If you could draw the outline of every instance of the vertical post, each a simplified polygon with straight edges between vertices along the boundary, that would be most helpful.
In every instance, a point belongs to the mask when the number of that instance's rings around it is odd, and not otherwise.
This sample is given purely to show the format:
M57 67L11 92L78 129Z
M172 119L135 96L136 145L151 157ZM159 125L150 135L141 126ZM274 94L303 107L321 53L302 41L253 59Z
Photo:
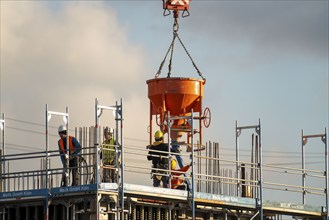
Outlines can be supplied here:
M99 140L99 117L101 113L101 109L98 108L98 101L96 97L95 102L95 127L96 139L95 143L96 151L96 165L95 169L96 173L96 219L98 220L99 218L100 207L99 200L99 190L100 172L100 160Z
M171 162L172 158L170 157L171 155L171 136L170 138L171 130L170 113L170 111L168 111L167 114L167 118L168 134L167 138L168 148L168 154L169 158L168 163L168 171L169 169L168 176L168 181L169 189L171 189Z
M325 185L326 201L326 218L324 219L328 220L328 210L329 206L328 202L329 204L328 197L328 171L329 167L328 160L328 151L327 134L327 130L325 127L325 134L321 137L323 138L321 138L325 145L325 178L326 176L325 181Z
M192 159L191 157L192 163L192 195L192 219L195 220L195 198L194 200L195 194L194 196L195 191L195 187L194 172L194 140L194 125L193 114L193 109L191 109L191 137L192 153L191 151Z
M3 161L2 157L3 159L2 149L0 149L0 174L1 178L0 185L0 192L4 192L3 189L3 179L4 181L3 174Z
M123 160L121 160L121 154L123 154L122 149L122 147L119 147L119 142L122 146L122 135L120 132L120 143L119 140L119 127L120 125L121 128L121 123L119 124L118 113L120 110L117 105L117 102L116 102L115 118L116 127L115 132L115 141L116 139L115 148L116 168L116 172L115 179L116 177L116 182L118 185L118 189L120 186L119 171L121 176L122 166ZM119 196L121 201L121 195L117 195L116 200L117 198L116 207L116 217L118 220L119 216L119 210L121 203L119 203ZM120 155L120 165L119 163L119 159L118 155ZM121 152L120 153L120 154L117 153Z
M1 118L0 123L1 123L0 126L2 134L2 156L3 154L2 159L3 157L2 162L2 174L5 175L6 173L6 168L5 164L6 166L5 153L5 115L3 112L2 116L2 120ZM3 192L6 192L6 178L3 178Z
M49 146L49 142L48 125L48 120L51 118L48 118L48 106L46 103L46 113L45 117L46 121L46 190L47 196L46 194L45 209L45 220L48 220L49 213L48 200L48 194L49 196L48 189L48 158Z
M255 138L253 133L252 135L252 143L251 158L251 162L250 179L251 181L255 180L254 175L254 171L255 167L254 162L255 164L254 155L254 144ZM251 190L250 194L251 198L255 198L254 192L256 188L254 187L254 183L250 183L250 190Z
M259 138L259 168L260 172L259 177L259 185L260 189L259 200L260 200L259 209L260 220L263 220L263 171L262 156L262 152L261 135L261 129L260 118L259 120L259 124L257 128L256 129L256 133L258 134Z
M168 134L167 138L168 148L168 157L169 155L168 164L168 183L169 187L167 188L171 189L172 185L171 184L172 175L171 170L172 172L171 165L171 160L172 162L171 153L171 135L170 137L171 131L170 113L170 111L168 111L167 114L167 118ZM169 201L168 210L168 219L172 219L171 215L172 207L171 209L171 204Z
M306 201L306 192L305 188L306 182L305 163L305 146L306 142L304 138L304 133L302 128L302 135L301 139L302 149L302 204L305 205Z
M63 117L66 117L66 124L65 122L67 130L66 145L67 150L66 153L66 168L67 166L66 171L67 183L69 186L71 181L70 177L70 173L69 160L70 147L69 146L69 119L68 115L69 115L68 107L66 107L66 116ZM74 176L71 177L74 178ZM73 172L72 173L73 175Z
M121 135L120 133L121 143L121 209L122 207L121 219L124 220L124 150L123 127L123 102L121 97L120 102L120 114L121 112L120 121L120 129ZM118 119L119 114L118 107L119 106L116 106L117 108L116 114Z
M241 132L237 125L237 120L236 122L236 170L237 186L237 196L241 195L240 194L240 171L239 154L239 137Z
M66 220L70 220L70 217L69 212L70 211L69 208L70 210L69 202L65 204L66 208Z
M256 164L257 169L255 169L255 180L259 181L259 165L258 167L259 161L259 139L258 135L255 135L255 162L257 165ZM258 200L259 196L259 191L258 184L257 182L257 187L255 191L255 196Z
M152 142L152 134L153 130L152 132L153 126L152 128L153 118L153 114L152 116L153 112L153 107L151 101L150 102L150 125L149 123L150 128L149 133L150 131L149 136L149 143L151 146Z

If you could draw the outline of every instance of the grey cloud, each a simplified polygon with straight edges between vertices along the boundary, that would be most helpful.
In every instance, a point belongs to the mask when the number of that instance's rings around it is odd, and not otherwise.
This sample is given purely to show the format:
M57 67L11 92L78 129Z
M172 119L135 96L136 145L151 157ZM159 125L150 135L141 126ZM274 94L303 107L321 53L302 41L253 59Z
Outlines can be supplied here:
M252 48L265 53L276 53L305 54L314 56L328 58L328 1L230 1L200 1L198 2L191 2L191 15L190 20L186 25L197 35L209 37L219 41L231 43L244 41L250 44Z

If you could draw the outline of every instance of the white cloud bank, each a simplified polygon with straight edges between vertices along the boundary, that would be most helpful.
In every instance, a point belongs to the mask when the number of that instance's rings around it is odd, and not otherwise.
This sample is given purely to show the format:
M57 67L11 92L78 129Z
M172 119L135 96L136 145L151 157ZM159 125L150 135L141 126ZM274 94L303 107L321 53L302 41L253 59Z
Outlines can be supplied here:
M114 11L101 2L68 2L59 9L55 10L45 2L23 1L3 1L1 7L1 111L6 113L7 117L31 121L44 122L45 104L49 104L49 110L64 112L66 105L70 108L71 126L88 126L94 124L94 101L96 97L100 99L100 104L111 105L123 98L125 112L129 118L126 134L135 137L145 135L148 116L148 104L145 80L144 50L140 46L131 44L127 38L128 30L119 25ZM137 124L140 129L135 129Z

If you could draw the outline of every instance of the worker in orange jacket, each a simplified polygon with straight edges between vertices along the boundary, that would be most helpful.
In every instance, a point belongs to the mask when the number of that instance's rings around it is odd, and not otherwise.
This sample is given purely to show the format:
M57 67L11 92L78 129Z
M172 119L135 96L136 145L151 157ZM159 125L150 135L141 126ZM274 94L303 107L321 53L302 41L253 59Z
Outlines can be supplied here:
M187 165L181 168L176 170L177 162L177 160L176 159L172 159L171 162L171 171L172 169L171 176L171 188L174 189L186 190L186 185L182 184L186 181L184 180L186 179L180 178L180 175L184 174L184 172L187 172L190 167L190 165Z
M62 164L63 164L64 170L68 168L68 167L71 168L72 176L72 186L77 185L78 185L78 172L77 172L80 153L81 151L81 146L80 144L75 137L69 136L67 134L67 130L66 126L63 125L59 126L58 131L60 138L58 141L59 151ZM62 181L63 186L67 186L68 185L67 180L68 179L63 176ZM66 155L68 155L69 159L69 163L67 167L66 160ZM69 150L66 145L67 143L67 136L69 139Z

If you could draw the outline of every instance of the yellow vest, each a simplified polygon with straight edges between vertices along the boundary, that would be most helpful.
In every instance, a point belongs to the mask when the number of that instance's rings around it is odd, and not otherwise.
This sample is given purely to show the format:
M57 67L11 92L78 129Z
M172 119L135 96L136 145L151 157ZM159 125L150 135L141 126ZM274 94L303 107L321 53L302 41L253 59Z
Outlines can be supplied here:
M114 165L115 153L115 141L114 139L110 139L109 141L104 140L103 144L102 145L103 150L102 151L102 159L104 164L113 165Z

